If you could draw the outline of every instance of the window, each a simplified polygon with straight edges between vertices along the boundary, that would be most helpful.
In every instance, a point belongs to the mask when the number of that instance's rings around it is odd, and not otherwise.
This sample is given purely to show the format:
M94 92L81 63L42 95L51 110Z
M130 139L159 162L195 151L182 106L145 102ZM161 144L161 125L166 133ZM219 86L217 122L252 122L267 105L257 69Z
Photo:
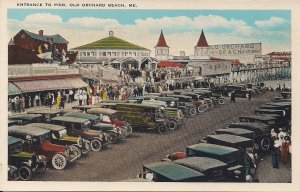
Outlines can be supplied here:
M217 65L215 65L215 70L217 70Z
M133 56L137 56L136 52L133 52Z
M116 52L112 52L112 56L116 56Z
M82 52L84 57L85 55L86 57L86 52Z
M90 56L90 52L87 52L87 56Z
M129 56L132 56L132 52L129 52Z
M128 56L128 52L125 52L125 56Z
M23 40L25 38L25 34L22 34L21 37Z
M107 52L107 56L111 56L111 52Z
M106 52L102 52L102 56L106 56L107 55Z

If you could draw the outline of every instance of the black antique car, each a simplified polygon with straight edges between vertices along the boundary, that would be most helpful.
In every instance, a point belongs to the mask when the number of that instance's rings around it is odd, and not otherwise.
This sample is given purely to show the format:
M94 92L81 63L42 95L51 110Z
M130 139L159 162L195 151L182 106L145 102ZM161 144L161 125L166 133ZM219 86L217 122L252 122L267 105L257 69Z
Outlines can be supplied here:
M43 116L39 114L19 114L17 115L11 116L7 119L10 121L14 121L15 122L11 125L25 125L31 123L41 123L43 120Z
M287 124L282 120L281 121L280 115L272 114L268 114L270 115L264 114L266 115L256 115L242 116L238 119L240 119L240 122L254 122L263 123L268 125L275 129L278 128L287 128L285 127L289 125L285 125Z
M241 97L248 98L249 96L249 92L246 88L245 86L237 85L229 85L225 86L223 91L223 95L229 96L230 97L232 92L234 91L235 92L235 96L237 97Z
M86 155L90 150L90 142L80 137L76 137L67 135L67 132L66 127L57 125L42 123L33 123L27 125L30 126L37 127L48 130L50 131L52 136L50 141L54 144L66 146L71 146L71 149L76 156L78 155L81 156L81 154Z
M198 102L193 100L192 97L183 95L168 95L168 97L176 98L178 99L177 104L178 102L178 107L182 107L181 106L187 110L183 110L184 114L186 111L188 115L191 116L195 116L197 113L197 106L199 106L203 104L202 102ZM159 98L158 99L159 101Z
M23 151L22 146L24 141L22 139L10 136L8 136L8 164L10 168L10 171L14 170L14 174L9 174L9 180L15 180L19 179L24 181L31 180L33 173L40 169L42 169L46 168L46 157L41 155L37 155L29 152Z
M89 141L90 141L90 146L92 151L100 151L102 147L110 143L110 138L108 134L101 131L92 130L90 129L91 125L91 123L88 119L71 117L63 116L59 116L52 119L52 123L56 125L60 125L66 127L67 129L67 134L72 136L81 137Z
M250 130L255 132L254 144L256 149L259 149L263 151L267 151L270 149L271 143L271 131L272 127L268 125L263 123L247 122L233 122L228 125L229 128L241 128Z
M207 178L204 174L200 172L184 166L170 162L155 162L157 163L153 163L145 164L143 167L143 173L139 174L139 177L142 178L156 182L206 182Z
M221 145L235 148L240 149L252 148L253 146L253 142L251 139L239 136L227 134L219 134L217 135L207 135L205 142L208 143Z
M227 134L239 136L247 138L254 140L255 136L255 132L247 129L237 128L226 128L222 129L219 129L214 132L217 134Z
M217 159L227 164L228 164L227 170L227 174L229 178L236 180L244 180L245 176L245 172L243 164L243 162L239 157L239 150L235 148L220 145L205 143L201 143L192 145L186 147L186 153L187 157L207 157Z
M174 163L177 164L187 167L200 172L204 174L209 182L223 182L227 180L227 169L228 165L225 163L219 160L211 158L205 157L190 157L182 159L176 160L175 159Z

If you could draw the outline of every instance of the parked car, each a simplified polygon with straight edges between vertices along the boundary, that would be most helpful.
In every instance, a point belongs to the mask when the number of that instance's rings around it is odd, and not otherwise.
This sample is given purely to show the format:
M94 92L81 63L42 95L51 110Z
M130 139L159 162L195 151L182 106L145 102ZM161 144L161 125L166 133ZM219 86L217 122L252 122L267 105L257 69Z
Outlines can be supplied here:
M91 124L91 125L90 129L94 130L101 131L108 134L110 138L110 142L114 144L116 143L125 137L126 133L126 130L122 129L121 128L109 123L100 123L100 118L99 116L86 113L87 114L79 113L68 113L63 116L65 116L69 117L82 118L90 120Z
M176 99L178 99L177 104L178 102L178 106L182 106L187 109L188 115L191 116L195 116L197 113L197 107L203 104L201 103L203 102L197 102L192 99L192 97L181 95L168 95L168 97L178 98Z
M133 130L131 124L127 122L120 119L121 118L119 112L116 110L105 108L92 108L94 109L90 109L86 112L89 114L97 115L98 116L102 116L102 118L100 118L101 122L108 123L110 123L127 131L126 132L125 138L128 135L132 134ZM107 118L107 119L103 117L104 116L108 117Z
M216 144L226 146L235 148L240 149L251 148L255 146L253 146L253 142L251 139L239 136L227 134L220 134L216 135L207 135L206 139L205 140L206 143Z
M37 154L27 152L22 150L22 145L24 141L22 139L10 136L8 136L8 164L11 169L10 170L11 174L7 175L9 176L9 180L15 180L19 179L25 181L31 180L33 173L41 169L45 169L47 161L46 162L46 157L41 155L35 155Z
M61 110L57 109L51 109L48 108L44 109L39 109L31 111L26 112L29 114L35 114L42 115L43 117L42 123L43 122L51 122L51 119L57 116L60 116L61 114Z
M158 106L146 105L141 104L125 103L118 103L117 105L117 109L123 119L131 124L132 128L136 130L143 130L150 129L155 130L160 134L164 134L168 132L169 130L168 121L169 120L162 118L162 114L160 112L160 107Z
M211 158L205 157L187 157L189 158L180 159L173 162L176 164L178 164L192 169L200 172L204 174L209 182L223 182L227 180L228 179L227 174L227 169L228 165L225 163L219 160Z
M250 130L255 132L255 136L254 143L256 149L259 149L263 151L267 151L270 149L271 145L271 131L272 127L263 123L245 122L233 122L228 125L229 128L241 128Z
M235 148L220 145L205 143L201 143L192 145L186 147L186 153L187 157L207 157L217 159L227 164L228 164L227 170L227 174L229 178L231 178L235 180L244 180L245 178L245 170L243 165L243 161L239 156L239 150Z
M176 95L179 95L188 96L192 98L194 102L194 104L197 108L197 112L199 113L203 113L204 112L210 108L212 107L212 101L211 101L208 99L205 100L205 99L201 97L196 93L192 92L188 92L184 90L179 90L181 91L174 91L175 96Z
M81 154L86 155L90 150L90 142L80 137L76 137L67 135L67 132L66 127L57 125L42 123L34 123L30 124L27 124L30 126L37 127L48 130L51 132L51 143L64 146L71 146L72 148L73 153L77 156L81 156Z
M290 127L290 123L291 119L286 116L286 112L283 110L266 109L257 109L256 111L255 109L255 114L258 115L264 115L271 116L275 118L276 118L276 122L280 124L282 124L283 127ZM280 126L282 125L277 125Z
M255 132L250 130L239 128L227 128L223 129L219 129L214 132L217 134L227 134L239 136L247 138L254 140L255 136Z
M143 167L143 173L138 175L141 179L142 178L150 180L156 182L206 182L207 180L206 176L202 173L189 168L181 165L170 162L155 162L157 163L153 163L145 164Z
M70 153L71 149L69 147L53 144L50 142L51 136L51 134L49 130L42 129L37 127L27 126L11 126L13 127L9 127L8 132L10 136L13 136L25 140L25 142L23 146L23 148L26 152L35 153L38 155L44 155L54 168L58 170L62 170L63 169L67 166L68 162L72 162L76 160L79 156L71 156Z
M85 112L89 109L93 108L97 108L97 106L95 105L76 105L78 106L73 106L72 109L84 111L82 112Z
M233 91L235 92L235 96L237 97L241 97L248 98L249 96L249 92L246 88L245 86L235 85L229 85L225 86L225 87L223 91L223 95L225 95L229 97L231 97L232 90Z
M240 116L239 118L240 122L254 122L263 123L268 125L274 128L276 127L280 127L279 128L284 126L284 122L282 122L278 121L276 117L281 116L271 115L250 115L246 116Z
M13 121L15 122L10 124L12 125L25 125L31 123L41 123L43 120L43 116L39 114L20 114L12 116L11 115L8 119L9 121Z
M71 117L64 116L60 116L52 119L52 123L58 125L65 126L67 129L67 134L71 136L74 136L81 137L89 141L90 141L90 146L92 151L99 151L103 148L101 147L104 146L110 143L110 140L109 135L100 131L92 130L90 129L91 125L91 123L88 119Z

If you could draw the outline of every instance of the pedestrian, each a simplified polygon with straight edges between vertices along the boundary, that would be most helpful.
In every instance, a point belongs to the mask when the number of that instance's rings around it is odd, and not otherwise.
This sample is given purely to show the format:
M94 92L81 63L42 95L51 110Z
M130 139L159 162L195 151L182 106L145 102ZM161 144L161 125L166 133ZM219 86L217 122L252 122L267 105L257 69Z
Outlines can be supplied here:
M280 139L279 141L278 137L273 137L273 140L274 144L272 150L272 164L273 168L277 168L278 170L279 166L280 150L281 144Z
M234 102L235 104L235 91L232 91L230 97L231 95L230 99L231 97L231 102Z
M25 99L23 95L22 95L20 99L20 112L25 112Z
M287 164L289 160L288 159L289 151L289 147L290 143L288 137L289 136L285 136L283 142L282 140L281 149L281 162L285 165Z
M73 90L69 90L69 95L70 99L69 102L73 102L74 100L74 94Z
M248 92L248 100L250 101L252 97L252 93L250 89Z
M35 98L35 106L39 106L39 97L36 93Z
M20 101L19 96L16 96L15 99L15 112L20 112Z
M60 92L59 91L56 99L56 109L59 109L60 108L61 98Z
M15 112L16 112L15 102L15 98L11 98L11 110Z
M64 109L65 105L65 102L66 98L64 94L62 94L61 97L60 108Z
M48 104L49 108L52 108L53 98L51 93L49 91L48 96Z
M81 94L80 93L78 97L79 103L80 107L82 104L83 99L83 95Z

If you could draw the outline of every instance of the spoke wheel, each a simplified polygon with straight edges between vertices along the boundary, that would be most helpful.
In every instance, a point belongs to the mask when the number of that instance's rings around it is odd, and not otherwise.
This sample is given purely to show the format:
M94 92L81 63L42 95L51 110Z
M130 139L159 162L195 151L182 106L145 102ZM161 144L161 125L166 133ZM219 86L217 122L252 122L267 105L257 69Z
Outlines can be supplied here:
M270 148L271 143L270 138L263 138L261 141L261 142L260 146L263 151L268 151Z
M32 172L31 168L30 168L27 166L21 166L19 169L19 173L20 179L26 181L30 180L32 176Z
M110 132L108 133L111 139L110 140L112 144L116 144L118 141L118 135L117 134L113 132Z
M100 151L102 147L102 145L101 141L97 139L93 139L90 143L91 149L93 151Z
M65 156L62 154L58 154L60 153L56 154L55 154L52 159L52 165L55 169L60 170L64 169L65 168L67 164L67 160Z
M169 124L169 129L172 131L176 130L177 126L177 122L176 121L171 119L172 120L169 120L168 126Z
M167 126L165 125L159 125L157 128L158 133L161 134L166 134L168 131L169 130Z

